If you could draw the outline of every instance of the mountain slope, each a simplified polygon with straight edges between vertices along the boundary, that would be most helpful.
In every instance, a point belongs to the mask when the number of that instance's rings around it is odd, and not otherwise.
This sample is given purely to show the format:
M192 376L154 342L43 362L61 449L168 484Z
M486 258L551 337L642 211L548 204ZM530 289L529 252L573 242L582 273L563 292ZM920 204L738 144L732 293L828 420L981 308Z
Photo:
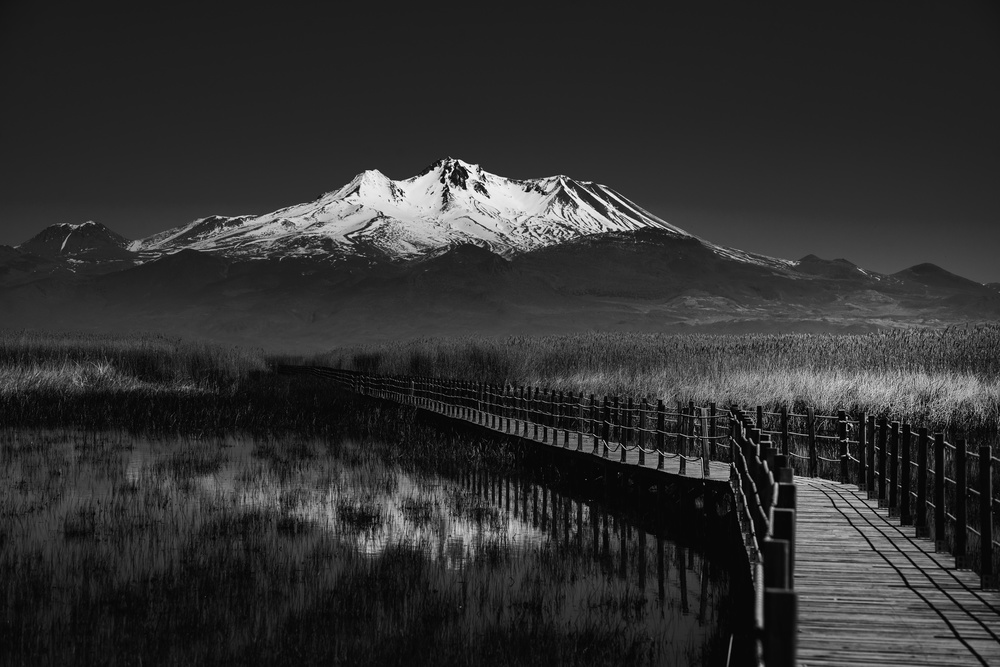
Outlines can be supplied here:
M71 258L89 261L98 261L122 259L130 256L129 247L132 242L101 224L93 221L89 221L81 224L62 223L49 226L27 241L17 246L20 251L48 258Z
M449 158L438 161L414 177L395 182L376 170L365 171L344 186L309 203L289 207L261 216L218 217L214 216L144 239L132 247L137 250L162 253L184 248L223 254L232 258L291 256L319 256L335 259L356 255L394 259L407 259L440 252L457 245L474 244L506 257L589 235L651 228L664 231L684 239L693 235L658 218L607 186L560 176L522 180L507 179L460 160ZM763 263L780 261L712 246L734 258Z
M503 178L449 157L409 179L394 181L376 171L363 172L343 187L309 202L259 216L209 216L132 243L99 224L53 225L15 249L0 245L0 326L111 331L147 330L190 335L281 349L324 349L340 344L428 335L569 333L583 331L862 331L889 326L932 326L961 321L1000 320L1000 288L978 284L926 263L889 276L867 271L843 259L825 260L810 254L797 261L776 259L714 244L663 221L606 186L560 176L523 180Z
M404 262L329 262L300 258L245 261L189 250L159 258L135 268L99 276L51 277L0 289L0 309L7 327L117 331L140 330L189 335L283 350L323 349L346 344L432 335L528 335L590 331L864 331L889 326L934 326L957 321L1000 320L1000 294L981 287L974 292L930 286L849 269L844 277L804 273L796 267L773 268L720 255L701 241L662 229L646 229L588 236L506 258L483 247L462 244L435 255Z

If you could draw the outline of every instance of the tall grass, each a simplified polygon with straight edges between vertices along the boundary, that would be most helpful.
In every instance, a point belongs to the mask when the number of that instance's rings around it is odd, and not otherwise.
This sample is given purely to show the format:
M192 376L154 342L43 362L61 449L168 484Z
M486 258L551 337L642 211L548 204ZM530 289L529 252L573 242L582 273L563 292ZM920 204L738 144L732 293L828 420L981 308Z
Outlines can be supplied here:
M429 339L338 349L314 359L316 363L383 374L425 375L486 382L547 386L595 394L645 395L671 401L715 402L726 405L804 408L808 405L828 414L838 409L883 415L938 427L960 427L977 430L995 429L1000 421L1000 324L936 329L895 330L859 335L780 334L774 335L682 335L603 333L540 337Z
M60 333L0 330L0 395L21 391L52 390L79 392L91 389L132 389L147 390L155 386L195 392L217 390L232 386L253 372L266 370L267 364L261 352L237 347L226 347L150 334L108 334Z
M422 475L399 463L397 443L330 439L138 439L115 433L94 434L0 430L0 637L0 664L428 664L671 664L686 654L693 665L726 638L730 577L707 569L710 560L685 569L682 549L666 542L668 595L656 598L656 541L619 518L585 508L588 524L603 515L604 544L598 559L589 524L566 540L557 529L556 497L552 491L538 531L537 504L532 524L524 513L518 522L479 485L476 490L437 473ZM682 576L699 618L676 611ZM351 428L367 434L370 420L358 414L345 417ZM431 432L432 440L415 448L443 446ZM511 534L535 539L515 546Z
M0 426L49 427L75 427L95 430L113 428L134 430L197 431L239 428L254 430L286 425L297 419L317 420L304 413L321 398L306 387L292 400L289 388L270 375L267 362L261 352L144 334L117 335L0 331Z

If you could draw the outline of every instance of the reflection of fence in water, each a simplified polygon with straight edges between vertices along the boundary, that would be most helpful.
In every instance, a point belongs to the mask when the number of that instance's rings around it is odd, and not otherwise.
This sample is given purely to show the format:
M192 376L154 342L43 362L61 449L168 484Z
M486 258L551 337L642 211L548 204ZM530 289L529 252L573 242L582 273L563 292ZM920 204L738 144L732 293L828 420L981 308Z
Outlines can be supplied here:
M330 369L311 369L318 374L335 377L357 392L408 403L504 432L549 444L558 446L557 437L563 425L563 449L582 451L585 437L604 460L620 450L620 463L634 465L625 452L638 452L638 469L643 469L643 454L657 454L660 469L666 456L679 460L671 473L685 475L685 461L700 459L704 482L709 481L710 461L714 456L734 465L728 468L757 595L755 613L766 664L794 664L797 644L797 595L794 590L796 496L793 472L800 477L822 477L856 484L904 525L915 525L918 536L933 536L938 550L951 549L958 569L975 567L980 574L981 588L995 588L999 544L995 539L1000 499L994 497L999 464L989 445L970 453L964 440L946 443L942 434L935 434L932 449L926 429L914 434L911 426L863 415L851 420L843 410L836 415L817 415L811 407L804 414L756 409L756 419L735 407L725 417L732 416L727 434L711 433L715 420L700 419L679 404L676 416L677 429L670 430L662 401L653 412L645 403L617 397L565 399L556 392L508 388L498 391L491 385L437 379L374 377ZM961 642L954 625L934 609ZM647 419L655 414L656 428L646 428ZM700 446L695 453L686 447L693 443Z
M475 470L461 476L465 487L513 519L528 524L542 533L555 548L574 549L579 553L588 553L621 580L633 584L644 595L656 583L656 600L670 608L679 605L681 612L686 615L695 607L699 625L704 625L709 611L717 611L726 592L723 586L709 584L723 575L702 553L634 526L620 514L610 512L594 501L582 502L539 483L517 476L499 475L486 470Z

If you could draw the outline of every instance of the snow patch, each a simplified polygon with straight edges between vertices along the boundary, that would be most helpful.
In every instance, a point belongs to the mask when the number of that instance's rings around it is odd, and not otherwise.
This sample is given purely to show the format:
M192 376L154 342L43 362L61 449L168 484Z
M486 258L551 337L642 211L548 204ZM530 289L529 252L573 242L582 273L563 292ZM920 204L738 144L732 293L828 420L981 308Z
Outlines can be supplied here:
M204 218L132 244L129 249L167 251L186 248L252 258L264 248L271 254L351 255L366 252L370 247L398 258L437 252L457 244L474 244L507 256L589 235L651 228L662 230L681 238L698 238L656 216L609 187L588 181L578 181L564 175L522 180L508 179L484 170L478 165L449 157L436 162L416 175L396 182L374 168L360 173L341 188L324 194L312 202L294 205L265 215ZM714 245L698 239L721 255L742 262L774 267L795 265L789 262Z

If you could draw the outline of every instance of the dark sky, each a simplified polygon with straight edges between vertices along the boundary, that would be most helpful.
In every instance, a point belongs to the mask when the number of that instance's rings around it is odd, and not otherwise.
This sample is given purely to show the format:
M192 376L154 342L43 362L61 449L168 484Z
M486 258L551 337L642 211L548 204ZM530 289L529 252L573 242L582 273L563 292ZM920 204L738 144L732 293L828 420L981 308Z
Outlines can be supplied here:
M5 1L0 11L0 243L19 244L48 224L95 219L134 239L211 214L265 213L333 190L367 167L404 179L442 156L459 157L500 175L522 178L561 174L608 184L659 216L711 241L781 257L844 257L874 271L893 272L927 260L981 282L1000 280L1000 15L991 1L684 2L650 13L607 2L595 10L518 8L508 3L449 5L429 2L399 14L387 3L272 4L262 10L235 5ZM367 11L335 9L350 4L375 6Z

